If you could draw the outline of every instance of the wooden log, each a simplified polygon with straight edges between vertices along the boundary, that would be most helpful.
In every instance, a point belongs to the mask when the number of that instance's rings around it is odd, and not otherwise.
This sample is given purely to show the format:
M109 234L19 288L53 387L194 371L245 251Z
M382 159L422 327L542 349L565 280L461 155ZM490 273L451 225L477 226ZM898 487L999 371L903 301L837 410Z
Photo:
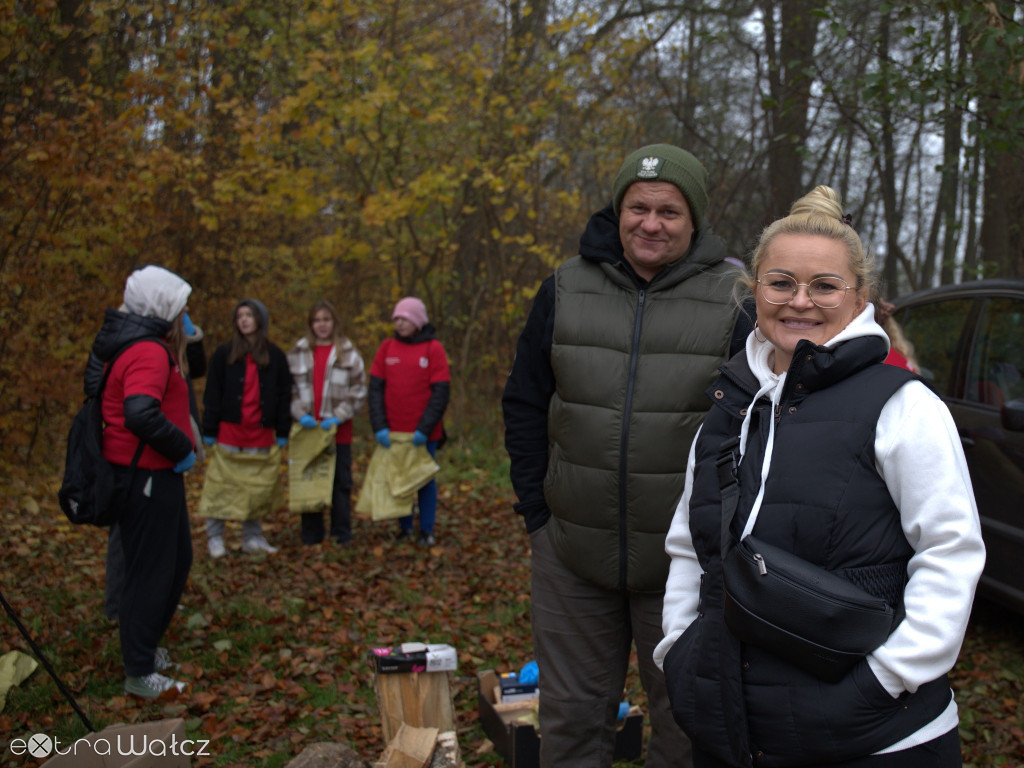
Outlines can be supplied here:
M447 731L439 734L433 756L430 763L429 768L464 768L458 743L456 731Z
M431 761L439 732L437 728L420 728L402 724L395 738L390 742L376 765L377 768L426 768Z
M376 674L374 678L374 689L381 716L381 724L385 739L390 743L395 737L403 724L419 728L436 728L441 732L455 730L455 710L450 685L448 672Z

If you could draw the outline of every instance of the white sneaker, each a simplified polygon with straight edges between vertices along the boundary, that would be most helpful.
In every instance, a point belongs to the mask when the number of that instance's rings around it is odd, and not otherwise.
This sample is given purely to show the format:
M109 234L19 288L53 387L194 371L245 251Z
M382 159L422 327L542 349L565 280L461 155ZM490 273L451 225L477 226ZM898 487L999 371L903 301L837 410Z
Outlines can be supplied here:
M162 672L170 670L175 670L179 668L180 664L173 662L167 649L163 647L157 647L154 657L154 667L156 672Z
M208 541L208 549L209 553L212 558L219 558L226 555L226 549L222 537L218 536L213 536Z
M157 672L154 672L148 675L135 677L127 675L124 687L124 693L150 699L157 698L163 693L170 691L174 689L181 693L187 687L187 683L174 680Z
M278 548L271 546L261 534L243 541L242 548L243 552L251 554L255 553L264 552L268 554L272 554L277 552Z

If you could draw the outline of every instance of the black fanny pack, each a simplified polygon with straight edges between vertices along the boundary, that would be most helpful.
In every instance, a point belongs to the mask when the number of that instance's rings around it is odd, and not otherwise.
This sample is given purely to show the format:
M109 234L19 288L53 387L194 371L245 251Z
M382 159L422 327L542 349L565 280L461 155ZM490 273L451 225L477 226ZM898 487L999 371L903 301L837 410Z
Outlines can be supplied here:
M739 501L736 454L737 438L725 442L717 463L722 499L722 558L724 582L724 613L727 627L739 640L766 649L826 682L838 682L854 664L883 643L903 618L902 593L906 578L906 560L832 573L787 551L749 536L738 542L730 527Z

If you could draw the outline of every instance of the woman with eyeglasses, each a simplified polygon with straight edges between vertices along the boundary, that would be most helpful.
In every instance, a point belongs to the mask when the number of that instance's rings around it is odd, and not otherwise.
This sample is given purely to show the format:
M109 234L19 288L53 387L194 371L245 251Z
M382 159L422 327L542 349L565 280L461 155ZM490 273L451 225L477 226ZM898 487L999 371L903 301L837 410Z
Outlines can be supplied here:
M946 676L959 652L985 557L977 511L959 437L945 404L909 371L882 364L890 345L870 303L872 266L833 189L821 185L792 205L790 214L764 229L744 282L756 301L757 323L742 352L728 362L709 392L714 402L690 451L684 492L665 543L671 562L663 613L664 639L653 654L667 676L675 717L693 740L695 768L754 766L838 766L842 768L943 768L961 765L957 708ZM830 682L782 646L770 651L759 637L744 633L725 594L730 552L749 535L852 582L892 606L894 619L889 637ZM718 473L723 458L735 471L738 488ZM802 632L816 617L795 618L787 632Z

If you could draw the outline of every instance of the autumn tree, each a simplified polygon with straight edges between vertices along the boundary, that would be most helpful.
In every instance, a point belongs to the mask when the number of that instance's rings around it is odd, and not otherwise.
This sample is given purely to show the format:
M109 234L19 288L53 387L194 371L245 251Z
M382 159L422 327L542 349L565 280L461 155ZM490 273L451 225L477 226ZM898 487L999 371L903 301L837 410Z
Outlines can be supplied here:
M983 188L982 225L980 235L981 258L991 264L993 274L1024 276L1024 161L1019 150L1024 134L1024 18L1019 4L1011 2L984 3L985 15L962 15L972 36L973 60L977 81L978 110L976 128L983 148L985 165Z
M7 331L0 339L0 457L9 467L42 456L52 460L80 393L80 370L105 306L117 306L125 275L140 262L159 262L184 274L195 287L189 308L212 342L228 337L231 309L240 297L257 296L270 306L274 340L290 345L315 299L330 298L342 311L346 331L368 357L390 329L389 312L396 298L413 293L425 299L454 362L453 431L481 422L496 428L497 399L521 324L540 281L575 251L588 214L608 203L612 178L622 157L640 144L667 141L690 148L710 170L710 223L740 256L750 248L762 226L815 183L839 188L863 237L884 262L889 290L1020 270L1023 170L1014 149L1023 130L1021 9L1015 4L957 0L865 7L850 0L747 0L731 3L468 0L399 3L376 0L146 0L128 4L111 0L0 0L0 316Z

